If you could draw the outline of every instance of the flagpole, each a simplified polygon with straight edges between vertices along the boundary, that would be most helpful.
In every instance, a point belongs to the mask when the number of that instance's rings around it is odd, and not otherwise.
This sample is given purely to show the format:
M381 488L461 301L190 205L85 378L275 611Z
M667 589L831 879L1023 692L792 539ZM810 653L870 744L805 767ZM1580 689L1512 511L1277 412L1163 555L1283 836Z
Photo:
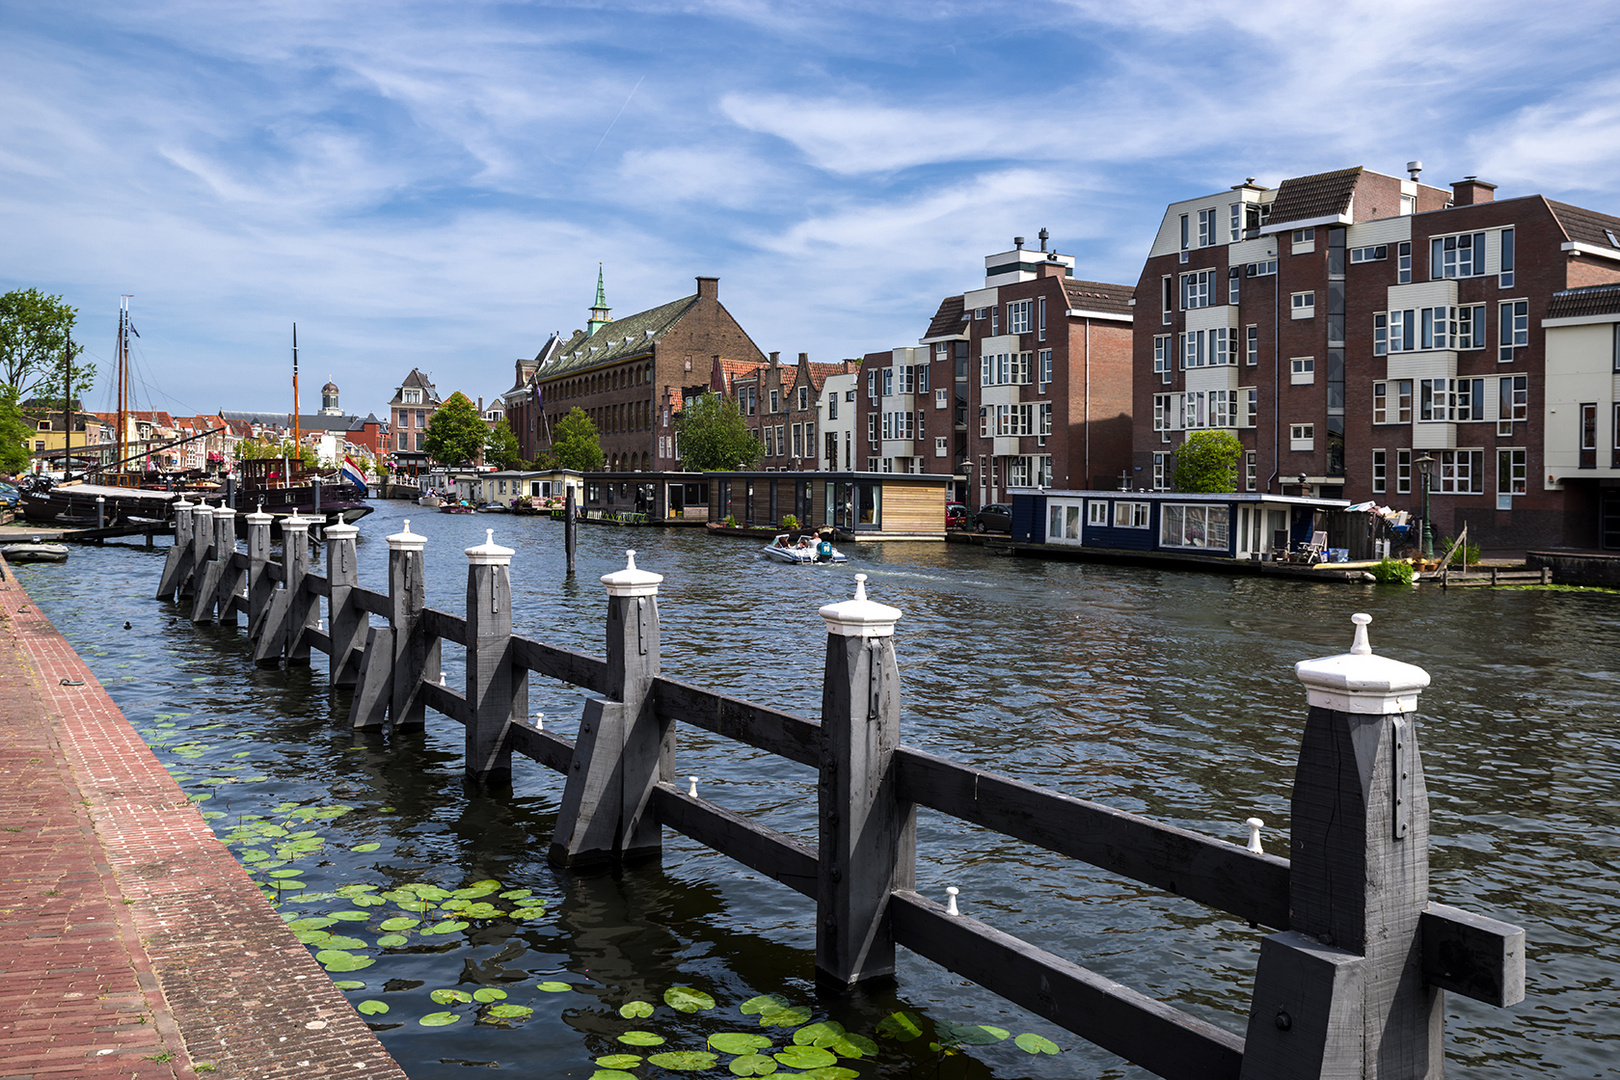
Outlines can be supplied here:
M293 325L293 340L292 349L293 371L294 409L293 417L294 439L295 448L301 458L301 432L299 420L298 355L296 321Z

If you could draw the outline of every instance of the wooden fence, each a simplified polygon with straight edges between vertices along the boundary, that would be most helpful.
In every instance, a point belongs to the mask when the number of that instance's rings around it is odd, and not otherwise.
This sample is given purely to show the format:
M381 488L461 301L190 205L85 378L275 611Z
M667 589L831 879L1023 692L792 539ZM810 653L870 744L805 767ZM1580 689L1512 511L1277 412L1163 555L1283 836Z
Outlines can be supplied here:
M420 729L429 708L464 725L466 774L474 784L509 780L514 753L565 775L550 859L563 866L658 855L664 828L674 829L815 900L817 975L843 988L893 975L900 944L1160 1076L1176 1078L1376 1077L1403 1080L1443 1075L1444 991L1505 1007L1524 998L1524 933L1517 927L1430 901L1428 893L1429 812L1413 719L1426 672L1371 653L1362 614L1349 653L1297 664L1308 706L1292 797L1291 861L952 761L899 744L899 676L892 639L900 611L866 599L862 574L854 598L820 609L828 630L820 722L670 679L661 672L657 576L629 565L602 578L607 594L605 657L590 656L511 634L509 550L489 541L469 549L465 616L425 607L424 538L408 530L389 537L388 592L370 591L357 583L353 525L325 528L327 576L310 574L309 520L282 519L283 556L270 560L270 515L248 514L246 551L237 551L233 510L181 504L158 596L189 599L192 620L246 624L258 664L308 664L311 648L328 653L331 684L353 688L350 718L356 728ZM1246 1034L1228 1032L1088 970L918 894L913 887L918 809L941 812L1275 930L1262 940ZM815 848L707 801L675 782L678 721L819 769L819 826ZM592 691L573 744L529 721L528 681L531 671ZM440 654L444 641L466 649L464 691L441 685Z

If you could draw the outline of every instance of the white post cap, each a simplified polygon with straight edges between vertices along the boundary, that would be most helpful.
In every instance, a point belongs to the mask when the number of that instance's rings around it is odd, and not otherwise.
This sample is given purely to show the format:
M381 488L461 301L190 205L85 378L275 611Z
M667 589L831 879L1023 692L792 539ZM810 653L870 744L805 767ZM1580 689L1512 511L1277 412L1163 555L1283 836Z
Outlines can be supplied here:
M1367 632L1371 615L1357 613L1351 617L1356 626L1354 642L1349 653L1295 663L1296 676L1306 685L1309 705L1345 713L1367 715L1384 715L1416 711L1418 693L1430 683L1430 674L1417 666L1372 654Z
M406 551L419 552L424 549L426 540L425 536L412 532L410 528L410 519L404 519L402 532L389 535L386 539L391 551Z
M206 503L200 503L191 509L194 518L203 518L211 516L216 509Z
M220 506L213 509L213 515L216 519L221 518L229 519L234 517L237 512L235 509L227 506Z
M899 609L867 600L865 589L866 574L856 574L856 593L852 599L823 606L820 610L829 634L867 638L893 636L895 622L903 615Z
M324 536L327 541L340 540L353 540L358 534L358 528L350 523L341 522L328 526L324 531Z
M636 568L634 559L635 551L631 549L626 551L627 565L624 569L600 577L610 597L616 596L620 597L653 596L657 594L658 585L662 582L664 576Z
M295 514L280 518L280 524L284 537L289 531L298 532L306 530L310 525L321 519L310 517L303 517Z
M262 508L253 512L247 513L244 517L245 522L250 526L267 526L272 523L274 519L272 515L263 511Z
M465 548L470 565L495 565L504 566L509 565L514 550L495 544L493 540L493 529L487 529L485 544Z
M194 504L185 499L183 494L181 498L172 504L175 510L189 510L193 508Z

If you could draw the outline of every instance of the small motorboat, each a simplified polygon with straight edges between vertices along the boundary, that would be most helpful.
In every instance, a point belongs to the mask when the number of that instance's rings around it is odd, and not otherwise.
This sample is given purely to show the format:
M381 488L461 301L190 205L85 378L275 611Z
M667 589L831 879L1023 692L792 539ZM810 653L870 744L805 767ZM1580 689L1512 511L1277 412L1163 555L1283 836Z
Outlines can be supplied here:
M477 512L477 508L469 503L453 502L447 502L439 507L439 513L464 514L471 514Z
M477 511L481 513L506 513L510 512L510 507L503 503L496 501L491 501L478 506Z
M9 562L15 563L36 562L63 562L68 558L69 550L67 546L57 543L47 543L37 538L30 541L10 544L0 548L0 554Z
M766 557L780 562L792 564L812 564L845 563L846 556L833 547L830 556L823 558L818 555L818 545L815 534L806 533L795 539L787 532L778 535L761 550Z
M425 491L417 500L418 505L429 508L436 508L441 506L445 500L437 493L433 491Z

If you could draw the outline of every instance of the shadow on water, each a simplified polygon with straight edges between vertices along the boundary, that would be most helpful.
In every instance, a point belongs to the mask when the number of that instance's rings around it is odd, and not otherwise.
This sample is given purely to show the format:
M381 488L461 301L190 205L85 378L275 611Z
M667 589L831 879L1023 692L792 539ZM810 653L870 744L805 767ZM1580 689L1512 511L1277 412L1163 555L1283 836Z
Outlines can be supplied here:
M859 547L848 567L796 568L759 561L752 546L690 531L581 528L577 576L566 577L556 522L497 517L497 540L513 548L515 632L599 656L606 605L598 577L622 567L628 545L642 567L666 576L659 599L667 674L811 717L818 712L825 632L816 609L852 593L854 572L868 573L872 596L905 611L895 638L904 688L903 739L921 748L1240 842L1246 816L1266 819L1268 850L1286 852L1291 777L1305 706L1292 664L1348 647L1351 610L1371 612L1374 649L1429 670L1420 727L1434 819L1434 896L1527 925L1531 998L1506 1012L1454 1000L1448 1021L1449 1056L1472 1076L1511 1077L1534 1071L1606 1072L1617 964L1612 955L1617 879L1620 680L1614 669L1620 614L1614 595L1345 587L1105 566L990 558L974 547L900 543ZM738 1005L767 993L871 1036L894 1010L1047 1035L1066 1052L1033 1058L1004 1041L940 1061L926 1043L880 1040L880 1059L857 1067L865 1077L1143 1075L916 957L903 957L899 986L848 999L818 994L813 979L813 903L673 834L660 861L593 874L559 873L545 862L562 781L537 765L518 768L510 793L471 792L462 785L460 728L431 714L427 732L381 737L347 730L347 694L329 694L321 655L310 669L255 669L237 631L192 624L151 597L161 563L139 547L79 548L66 565L16 568L31 595L67 635L172 773L319 955L347 952L366 966L332 972L356 1005L387 1004L367 1017L413 1077L461 1076L473 1064L589 1077L598 1055L698 1049L716 1031L755 1031L786 1042L788 1027L762 1027ZM918 889L933 897L955 884L969 913L1224 1027L1242 1031L1259 934L1189 904L926 811L919 818ZM814 771L683 728L677 768L716 803L808 840L815 834ZM481 542L493 522L385 503L361 525L360 583L382 588L389 534L407 517L428 539L428 603L458 613L465 602L465 547ZM530 698L548 728L572 737L585 694L536 676ZM715 1009L684 1014L662 1000L671 986L689 986L716 998ZM445 646L446 684L462 685L462 650ZM635 1029L669 1040L662 1047L627 1047L617 1039ZM439 1000L454 991L502 991L487 1001ZM654 1006L645 1019L618 1012L635 1000ZM498 1004L532 1014L497 1017Z

